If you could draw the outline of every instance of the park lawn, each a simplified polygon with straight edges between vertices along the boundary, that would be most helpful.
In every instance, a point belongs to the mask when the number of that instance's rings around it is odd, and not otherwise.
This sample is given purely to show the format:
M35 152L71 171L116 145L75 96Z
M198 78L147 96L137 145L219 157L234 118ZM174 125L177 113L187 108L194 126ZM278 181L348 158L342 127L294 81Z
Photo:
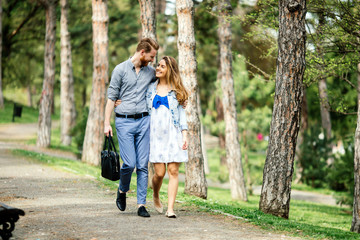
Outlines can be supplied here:
M34 123L38 122L38 118L39 110L35 108L22 105L22 112L21 117L15 117L15 123ZM0 124L5 123L12 123L13 110L14 106L14 102L4 99L4 109L0 109ZM56 110L55 112L56 113L52 115L52 119L57 121L60 117ZM18 106L21 104L17 104Z
M258 210L259 196L249 196L249 202L235 201L231 200L230 190L217 188L208 187L208 200L204 200L196 197L184 194L184 183L180 183L177 199L179 202L176 206L180 205L185 207L189 206L196 207L200 211L207 211L215 214L226 213L243 218L247 221L266 229L278 232L284 232L291 235L314 239L359 239L359 235L348 231L351 225L352 213L350 208L324 205L301 201L292 200L290 208L290 216L288 220L276 217L263 213ZM96 180L103 186L115 191L119 183L110 181L100 177L100 168L88 165L79 161L75 161L22 150L13 150L14 154L25 156L35 161L41 162L55 168L81 175L90 176ZM164 179L163 187L160 192L161 199L165 204L167 197L167 188L168 180ZM136 197L136 176L134 173L130 188L132 190L129 196ZM152 199L152 189L148 190L148 200Z

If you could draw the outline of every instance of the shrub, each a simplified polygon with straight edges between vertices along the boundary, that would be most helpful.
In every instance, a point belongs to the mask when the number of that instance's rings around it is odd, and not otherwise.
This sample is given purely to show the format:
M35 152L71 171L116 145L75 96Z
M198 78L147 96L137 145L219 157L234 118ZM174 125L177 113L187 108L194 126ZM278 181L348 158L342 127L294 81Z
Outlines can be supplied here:
M327 165L327 160L332 157L332 155L329 143L330 140L327 140L326 136L322 133L320 128L311 127L304 134L304 138L303 143L300 147L300 153L298 159L303 169L301 179L301 181L314 188L318 187L322 187L326 185Z

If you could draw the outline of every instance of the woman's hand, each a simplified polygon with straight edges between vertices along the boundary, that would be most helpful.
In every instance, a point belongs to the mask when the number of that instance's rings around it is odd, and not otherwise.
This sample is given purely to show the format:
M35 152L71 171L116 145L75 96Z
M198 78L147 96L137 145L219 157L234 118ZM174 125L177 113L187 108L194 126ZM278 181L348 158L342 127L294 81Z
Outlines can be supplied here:
M117 100L116 101L114 107L115 105L115 109L118 105L120 105L122 101L119 99Z
M183 130L182 133L182 139L183 141L182 150L187 150L188 148L188 143L187 134L187 130Z

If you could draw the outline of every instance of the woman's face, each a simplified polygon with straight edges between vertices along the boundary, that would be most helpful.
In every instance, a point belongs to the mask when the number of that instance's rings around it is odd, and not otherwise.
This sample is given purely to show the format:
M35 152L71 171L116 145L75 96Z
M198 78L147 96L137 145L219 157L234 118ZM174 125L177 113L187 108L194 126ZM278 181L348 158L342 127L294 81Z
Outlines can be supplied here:
M164 78L166 75L167 71L167 67L165 62L166 61L162 59L158 64L156 68L156 77L159 78Z

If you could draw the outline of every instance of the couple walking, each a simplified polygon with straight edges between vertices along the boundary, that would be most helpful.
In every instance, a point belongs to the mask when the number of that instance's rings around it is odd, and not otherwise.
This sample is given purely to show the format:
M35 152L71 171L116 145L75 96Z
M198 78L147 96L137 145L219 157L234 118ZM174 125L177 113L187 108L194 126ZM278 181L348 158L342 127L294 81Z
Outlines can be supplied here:
M111 114L115 106L115 125L123 164L120 171L120 179L116 202L117 207L123 212L126 208L126 194L129 189L132 174L135 167L137 175L137 193L138 215L142 217L151 217L145 207L146 201L148 178L148 161L153 162L155 172L152 179L154 204L156 212L163 213L163 207L159 197L159 193L167 167L169 177L168 192L168 207L165 215L170 218L176 218L174 211L174 205L178 187L178 175L180 163L188 161L187 150L188 145L187 134L187 125L184 107L188 94L182 83L177 63L174 58L166 56L161 59L155 69L147 65L154 61L159 45L153 40L149 38L144 38L137 45L136 53L129 59L116 66L112 73L110 84L108 90L108 99L106 104L105 113L104 134L113 136L110 120Z

